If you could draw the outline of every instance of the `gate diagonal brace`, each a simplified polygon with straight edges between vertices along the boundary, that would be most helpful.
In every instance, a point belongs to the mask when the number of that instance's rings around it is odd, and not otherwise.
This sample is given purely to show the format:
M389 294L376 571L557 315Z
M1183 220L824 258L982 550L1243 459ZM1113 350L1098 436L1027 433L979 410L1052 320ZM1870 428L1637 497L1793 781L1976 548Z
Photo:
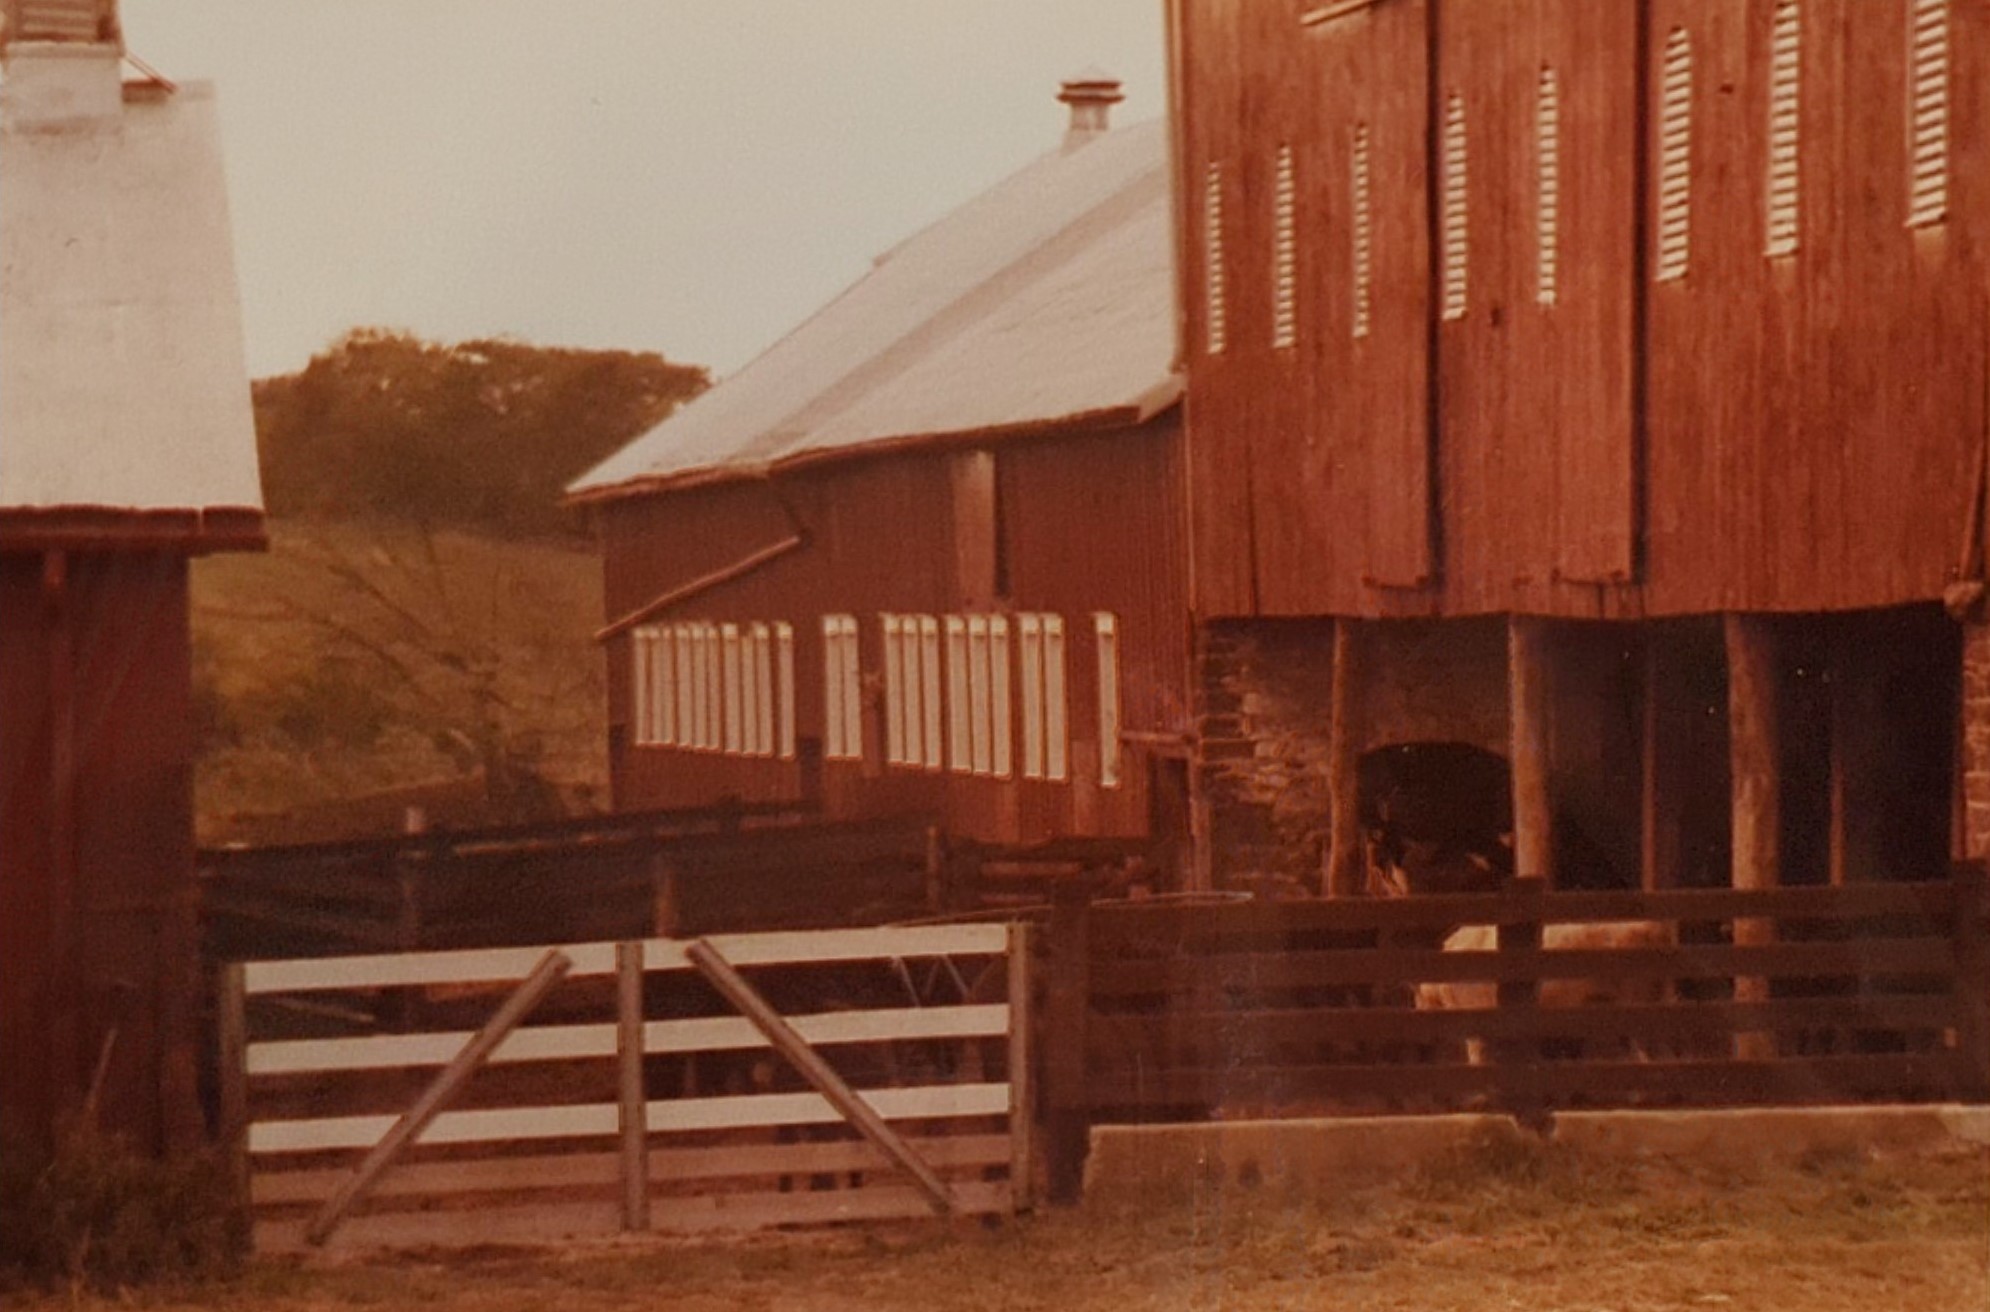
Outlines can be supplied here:
M322 1246L348 1214L409 1145L413 1143L499 1045L568 972L574 963L566 953L552 948L476 1034L466 1044L371 1150L345 1182L328 1198L305 1232L305 1239L314 1246Z
M751 1022L771 1044L857 1130L914 1180L938 1216L948 1216L955 1210L953 1198L944 1182L895 1130L842 1079L706 939L700 939L686 945L685 957L727 1001Z

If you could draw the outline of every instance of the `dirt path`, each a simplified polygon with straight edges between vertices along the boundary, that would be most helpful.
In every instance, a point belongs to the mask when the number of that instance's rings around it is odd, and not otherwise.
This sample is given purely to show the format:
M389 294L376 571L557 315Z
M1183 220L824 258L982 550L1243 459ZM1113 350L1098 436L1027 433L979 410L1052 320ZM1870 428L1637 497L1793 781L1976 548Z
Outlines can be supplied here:
M1400 1184L1301 1203L1243 1194L1157 1199L1138 1213L1054 1212L999 1228L907 1226L529 1254L510 1252L416 1256L318 1269L259 1264L230 1285L174 1292L13 1300L7 1306L324 1311L354 1307L424 1307L446 1312L668 1308L676 1312L932 1312L936 1309L1057 1309L1061 1312L1139 1312L1143 1309L1356 1312L1649 1312L1986 1312L1990 1307L1990 1151L1879 1161L1828 1159L1746 1177L1704 1167L1601 1165L1558 1150L1488 1144L1430 1164Z

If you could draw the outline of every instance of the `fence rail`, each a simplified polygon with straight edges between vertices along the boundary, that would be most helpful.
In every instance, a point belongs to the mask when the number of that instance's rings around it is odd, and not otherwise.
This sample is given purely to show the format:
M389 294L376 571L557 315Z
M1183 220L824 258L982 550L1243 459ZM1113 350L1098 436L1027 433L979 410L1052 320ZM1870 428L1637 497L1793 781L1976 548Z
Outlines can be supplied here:
M423 1124L406 1158L366 1185L359 1210L326 1226L337 1245L488 1242L499 1236L543 1241L628 1228L695 1229L921 1215L932 1202L875 1143L855 1137L830 1099L779 1063L756 1025L726 1009L680 940L580 944L560 950L563 975L524 1023L500 1038L448 1106ZM779 1010L840 1085L848 1085L940 1182L955 1213L1005 1212L1029 1203L1028 929L995 924L716 936L704 941ZM474 1037L465 1018L488 1015L513 987L546 968L541 949L492 949L234 964L224 972L221 1007L228 1117L261 1248L296 1246L350 1195L361 1156L394 1135L411 1102L422 1107ZM293 1003L324 1003L351 1018L339 1034L302 1035ZM357 1018L390 1012L413 1032L382 1033Z

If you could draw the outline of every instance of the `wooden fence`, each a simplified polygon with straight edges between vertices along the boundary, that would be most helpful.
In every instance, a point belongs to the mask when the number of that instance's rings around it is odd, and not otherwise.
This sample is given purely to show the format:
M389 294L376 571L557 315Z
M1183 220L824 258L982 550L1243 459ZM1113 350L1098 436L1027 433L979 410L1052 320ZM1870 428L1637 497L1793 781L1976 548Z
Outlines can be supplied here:
M1940 882L1839 887L1613 893L1548 892L1524 887L1505 894L1299 902L1090 904L1079 889L1057 902L1046 939L1043 1088L1054 1194L1073 1190L1088 1123L1229 1116L1503 1108L1530 1115L1560 1107L1713 1106L1990 1097L1990 967L1986 966L1982 871L1969 867ZM1670 928L1676 946L1607 949L1543 946L1543 926L1639 919ZM1497 1007L1421 1011L1412 1004L1418 985L1467 980L1494 985ZM1539 1005L1542 982L1574 978L1639 1000L1570 1007ZM1496 950L1443 951L1444 937L1464 925L1498 926ZM1484 1044L1482 1065L1466 1060L1466 1040Z
M550 953L540 947L257 962L225 969L220 1000L225 1112L261 1249L295 1247L309 1235L349 1246L532 1242L634 1229L688 1230L913 1216L935 1209L934 1196L909 1182L891 1148L854 1133L798 1062L781 1061L763 1029L730 1007L711 982L709 957L729 964L863 1103L896 1130L955 1214L1002 1213L1029 1204L1030 1178L1028 929L1003 925L953 925L583 944ZM545 994L516 1030L491 1029L492 1014L523 980ZM414 1145L375 1181L370 1160L400 1137ZM387 1011L401 1018L405 1031L384 1034L367 1019ZM489 1058L457 1085L457 1068L473 1067L481 1043Z
M201 851L198 865L209 961L523 944L880 921L911 915L926 904L935 844L928 823L919 817L828 823L793 805L766 805L629 813L517 827L423 834L353 842ZM808 871L810 896L795 896L797 871Z

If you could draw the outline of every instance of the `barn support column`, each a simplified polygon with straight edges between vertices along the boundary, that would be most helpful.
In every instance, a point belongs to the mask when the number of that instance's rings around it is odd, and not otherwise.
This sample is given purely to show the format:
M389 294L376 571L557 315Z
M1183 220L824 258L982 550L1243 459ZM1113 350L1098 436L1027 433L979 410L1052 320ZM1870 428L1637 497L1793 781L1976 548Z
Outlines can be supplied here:
M42 587L48 618L49 811L47 819L50 858L49 959L55 966L42 988L49 1037L50 1066L45 1075L53 1089L52 1105L60 1112L81 1108L84 1098L83 1055L85 1018L82 1013L84 989L77 860L77 755L76 732L75 601L68 553L58 550L43 555Z
M1682 885L1683 845L1682 784L1691 765L1677 717L1692 710L1661 638L1648 634L1643 653L1641 772L1641 821L1640 884L1645 890L1673 889Z
M1550 764L1552 729L1551 638L1546 621L1515 615L1508 620L1508 655L1510 748L1514 835L1514 876L1518 879L1541 879L1552 887L1554 866Z
M1780 885L1780 728L1777 712L1778 670L1774 629L1765 617L1731 614L1724 617L1724 637L1728 666L1732 834L1731 883L1738 889L1772 888ZM1738 919L1733 926L1736 947L1765 944L1774 941L1773 921ZM1737 1058L1764 1059L1774 1055L1774 1035L1755 1031L1735 1035ZM1733 994L1736 1002L1764 1002L1769 998L1768 980L1757 977L1736 977Z
M1363 889L1365 866L1360 828L1358 788L1359 737L1349 719L1353 702L1354 681L1363 677L1356 621L1344 618L1335 621L1333 638L1328 757L1329 841L1323 892L1330 897L1357 896Z

